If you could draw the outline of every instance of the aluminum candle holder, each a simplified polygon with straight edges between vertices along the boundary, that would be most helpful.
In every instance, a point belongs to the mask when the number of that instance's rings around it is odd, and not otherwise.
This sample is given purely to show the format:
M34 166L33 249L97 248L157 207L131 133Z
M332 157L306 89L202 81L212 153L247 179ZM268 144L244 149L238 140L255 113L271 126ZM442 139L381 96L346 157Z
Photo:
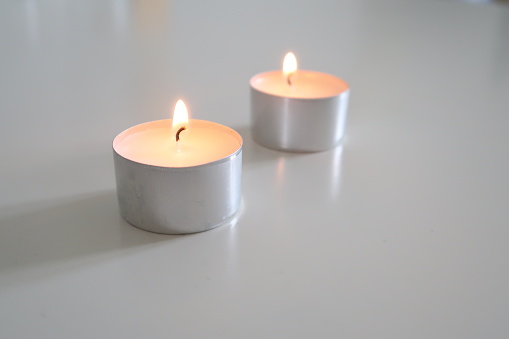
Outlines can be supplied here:
M348 84L342 80L329 74L310 71L300 71L296 74L294 83L289 87L284 80L280 71L274 71L256 75L250 80L251 96L251 127L253 139L261 145L272 149L295 152L310 152L323 151L337 146L341 141L344 135L349 95L350 90Z
M170 126L172 120L161 120L133 127L119 134L113 142L114 160L118 200L122 217L131 224L139 228L156 233L173 234L182 234L200 232L214 228L233 219L240 206L241 196L242 152L242 138L238 133L228 127L213 123L195 120L191 123L220 129L221 133L225 133L238 142L238 149L227 156L217 160L197 166L179 167L169 167L149 165L131 160L122 155L121 144L133 134L156 125Z

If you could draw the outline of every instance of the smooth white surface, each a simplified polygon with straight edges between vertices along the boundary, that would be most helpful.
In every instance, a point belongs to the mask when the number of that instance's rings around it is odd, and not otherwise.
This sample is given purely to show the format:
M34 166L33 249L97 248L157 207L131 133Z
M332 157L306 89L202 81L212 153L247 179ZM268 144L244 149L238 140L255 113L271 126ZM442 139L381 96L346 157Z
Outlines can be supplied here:
M290 1L218 1L197 3L182 1L19 1L0 2L0 243L0 338L507 338L509 303L509 149L509 15L507 7L432 0ZM120 131L139 123L165 118L173 103L182 96L197 118L231 126L244 136L243 210L236 225L189 236L155 235L132 227L120 218L115 196L111 141ZM347 78L352 90L344 148L313 154L287 154L260 148L249 138L249 77L274 67L274 62L289 49L298 54L301 66Z

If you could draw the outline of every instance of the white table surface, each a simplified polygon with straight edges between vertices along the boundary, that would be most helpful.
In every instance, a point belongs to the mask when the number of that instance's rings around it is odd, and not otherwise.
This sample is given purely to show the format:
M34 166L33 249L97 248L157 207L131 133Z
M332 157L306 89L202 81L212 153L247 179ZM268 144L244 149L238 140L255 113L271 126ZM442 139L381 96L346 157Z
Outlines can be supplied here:
M166 1L6 0L0 4L0 338L508 338L509 327L509 8L497 5L478 5L436 0L278 1ZM189 236L166 236L141 231L120 219L116 199L111 144L115 135L131 125L169 117L177 98L185 98L192 118L210 120L233 127L244 136L243 207L236 224ZM269 150L254 144L249 135L249 78L259 72L278 68L287 50L295 51L301 67L336 74L352 84L346 139L341 148L316 154L291 154Z

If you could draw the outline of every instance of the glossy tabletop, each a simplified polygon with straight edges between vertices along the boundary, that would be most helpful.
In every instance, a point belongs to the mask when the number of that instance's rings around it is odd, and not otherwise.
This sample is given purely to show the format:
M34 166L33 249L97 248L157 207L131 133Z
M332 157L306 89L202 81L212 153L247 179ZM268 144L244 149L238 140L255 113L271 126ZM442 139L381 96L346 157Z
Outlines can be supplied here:
M6 0L0 4L0 338L505 338L509 335L509 47L509 6L433 0L237 1L88 0ZM111 142L118 133L135 124L167 118L178 98L185 99L192 118L209 120L235 128L244 138L242 209L236 222L204 233L182 236L151 234L129 225L120 217L116 199ZM302 68L334 74L351 84L351 97L343 146L322 153L285 153L266 149L252 142L249 129L249 78L258 73L280 68L285 52L294 51Z

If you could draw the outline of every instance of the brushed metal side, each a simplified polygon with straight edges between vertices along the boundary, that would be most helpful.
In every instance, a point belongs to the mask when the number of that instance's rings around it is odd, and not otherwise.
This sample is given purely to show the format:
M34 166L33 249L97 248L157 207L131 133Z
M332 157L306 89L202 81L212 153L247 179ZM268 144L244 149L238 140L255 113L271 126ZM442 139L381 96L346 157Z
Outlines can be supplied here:
M334 147L340 143L344 135L350 89L336 96L317 99L308 99L290 98L272 95L259 91L251 86L251 127L253 140L263 146L277 150L297 152L312 152L323 151Z
M241 199L242 153L242 146L235 153L226 158L204 165L182 168L172 168L152 166L139 163L124 158L114 150L114 161L118 199L121 216L132 225L151 232L169 234L182 234L200 232L209 230L227 222L234 217L239 208Z

